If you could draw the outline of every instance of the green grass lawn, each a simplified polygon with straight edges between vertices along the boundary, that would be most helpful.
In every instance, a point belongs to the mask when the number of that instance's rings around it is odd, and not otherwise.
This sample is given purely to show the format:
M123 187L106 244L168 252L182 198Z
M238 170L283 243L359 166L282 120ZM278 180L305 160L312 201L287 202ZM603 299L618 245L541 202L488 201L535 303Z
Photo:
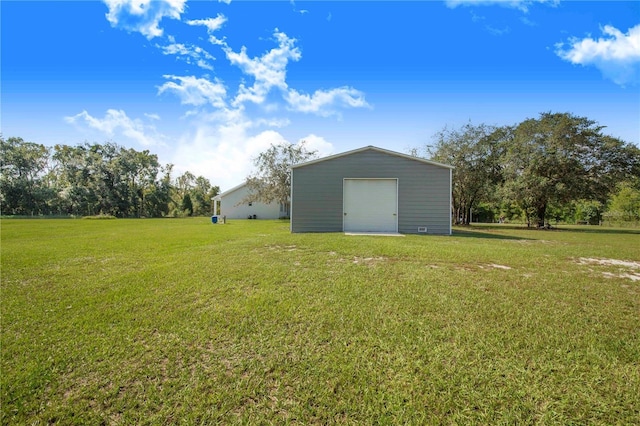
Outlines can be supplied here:
M290 234L287 221L232 221L225 225L212 225L208 218L143 220L1 220L1 418L3 424L286 424L640 424L640 231L584 227L537 231L504 226L457 228L452 236L371 237L336 234Z

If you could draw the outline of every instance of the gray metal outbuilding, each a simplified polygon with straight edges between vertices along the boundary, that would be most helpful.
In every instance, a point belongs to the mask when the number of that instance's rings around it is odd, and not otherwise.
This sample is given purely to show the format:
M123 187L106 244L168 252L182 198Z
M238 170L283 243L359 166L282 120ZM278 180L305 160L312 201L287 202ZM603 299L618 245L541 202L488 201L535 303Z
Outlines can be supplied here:
M291 203L291 232L363 232L416 234L420 233L437 234L451 234L451 204L452 166L447 165L371 146L362 148L292 166Z

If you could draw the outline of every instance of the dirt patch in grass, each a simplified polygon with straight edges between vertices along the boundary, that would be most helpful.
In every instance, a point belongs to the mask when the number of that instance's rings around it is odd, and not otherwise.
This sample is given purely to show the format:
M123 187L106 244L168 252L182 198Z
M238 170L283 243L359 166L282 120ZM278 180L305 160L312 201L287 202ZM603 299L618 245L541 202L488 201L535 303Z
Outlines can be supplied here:
M357 264L374 265L378 263L382 262L386 260L386 258L382 257L356 257L358 256L354 257L352 263Z
M358 256L352 256L344 257L333 251L326 253L329 257L328 264L336 264L334 263L343 264L350 263L358 265L369 266L371 267L390 260L389 258L381 256L372 256L368 257Z
M488 264L490 265L485 265L487 266L496 269L509 270L513 269L511 267L503 265L497 264Z
M630 261L626 261L614 259L608 259L586 258L582 258L582 257L578 259L579 263L584 264L591 264L608 265L619 266L627 268L636 269L640 269L640 262Z
M617 272L605 271L601 272L604 277L611 278L625 278L634 281L640 281L640 262L634 261L628 261L615 259L597 258L586 258L582 257L577 259L577 263L584 265L593 265L607 267L617 267Z
M295 245L279 245L275 244L277 245L268 245L264 247L270 251L274 251L283 252L283 251L290 252L298 250L297 246Z
M549 244L564 244L561 242L541 239L537 240L527 239L519 239L517 240L510 240L510 243L511 242L522 245Z
M470 271L485 270L497 269L502 270L511 270L512 267L504 265L499 264L495 264L463 264L455 265L454 268L460 270ZM432 265L429 266L435 268L438 266Z
M640 274L635 274L637 273L631 274L626 273L616 274L608 272L604 272L602 273L604 277L613 278L617 277L622 278L627 278L633 281L640 281Z

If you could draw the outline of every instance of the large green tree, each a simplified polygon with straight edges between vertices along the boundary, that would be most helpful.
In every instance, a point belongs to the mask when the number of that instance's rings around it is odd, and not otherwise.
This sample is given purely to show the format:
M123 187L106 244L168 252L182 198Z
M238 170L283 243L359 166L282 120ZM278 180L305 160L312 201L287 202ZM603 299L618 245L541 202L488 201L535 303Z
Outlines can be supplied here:
M163 176L158 180L145 192L144 201L144 210L146 216L153 217L164 217L169 215L172 198L173 187L171 175L173 168L173 164L169 164L159 169Z
M640 189L629 182L622 182L619 186L617 191L610 200L605 218L609 221L614 223L627 222L635 223L640 222Z
M202 176L198 176L195 180L193 189L191 191L191 198L193 202L194 215L200 216L212 214L212 198L219 193L219 186L212 186L209 180Z
M548 206L567 204L576 200L595 200L604 203L615 188L615 183L638 172L640 165L640 159L637 148L620 140L603 134L603 127L591 120L568 113L542 113L538 118L525 120L514 128L507 144L503 160L504 176L503 195L517 203L539 227L545 226Z
M475 125L469 123L458 128L452 128L446 127L434 135L434 143L426 148L426 153L429 159L454 166L452 187L453 212L456 223L470 224L472 211L480 202L489 200L494 193L494 189L501 178L501 167L500 160L504 146L503 142L507 133L506 129L496 127L483 124ZM413 155L419 154L415 149Z
M4 139L0 135L0 200L3 214L21 215L46 214L96 215L105 214L121 217L160 217L169 215L173 207L175 215L181 215L188 210L188 214L209 214L211 198L220 190L202 176L196 177L187 171L173 182L171 175L173 168L171 164L163 167L159 164L157 156L146 150L140 152L133 149L127 149L112 142L102 143L86 143L76 146L56 145L53 149L17 138ZM192 202L183 203L186 195Z
M211 214L212 202L212 198L219 193L219 186L213 186L209 180L202 176L195 176L192 172L186 171L175 179L171 214L174 216L201 216Z
M288 143L273 145L268 149L260 154L254 160L255 172L247 178L247 185L249 189L249 195L247 201L260 201L266 203L277 202L283 204L288 204L291 190L291 167L297 164L317 158L317 151L313 150L308 150L304 141L297 144L288 144Z
M55 194L45 183L45 177L49 164L49 149L43 145L25 141L21 138L11 137L7 139L0 137L0 202L3 214L31 215L49 213L49 204Z
M157 176L160 170L160 165L156 155L152 154L147 150L140 152L130 149L121 149L115 166L120 171L120 183L123 192L128 215L138 217L149 216L150 212L146 211L146 206L145 199L146 195L154 191L157 184Z
M53 157L57 173L56 182L58 186L61 203L67 213L79 215L108 214L120 217L158 216L168 209L157 204L166 202L166 196L161 194L168 188L161 188L164 184L158 181L158 174L161 169L156 155L145 150L141 152L119 146L115 143L91 144L86 143L75 147L56 145ZM150 196L149 202L145 199Z

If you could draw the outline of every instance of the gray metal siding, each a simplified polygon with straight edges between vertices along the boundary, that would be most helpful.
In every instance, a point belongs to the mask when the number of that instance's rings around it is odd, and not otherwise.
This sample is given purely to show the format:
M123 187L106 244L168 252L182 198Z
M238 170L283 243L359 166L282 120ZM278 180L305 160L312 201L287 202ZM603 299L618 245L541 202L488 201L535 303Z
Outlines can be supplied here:
M368 150L311 164L293 169L291 231L296 232L341 232L343 228L343 178L398 178L398 230L402 233L417 233L418 227L426 226L429 234L449 234L450 226L450 169L372 150Z

